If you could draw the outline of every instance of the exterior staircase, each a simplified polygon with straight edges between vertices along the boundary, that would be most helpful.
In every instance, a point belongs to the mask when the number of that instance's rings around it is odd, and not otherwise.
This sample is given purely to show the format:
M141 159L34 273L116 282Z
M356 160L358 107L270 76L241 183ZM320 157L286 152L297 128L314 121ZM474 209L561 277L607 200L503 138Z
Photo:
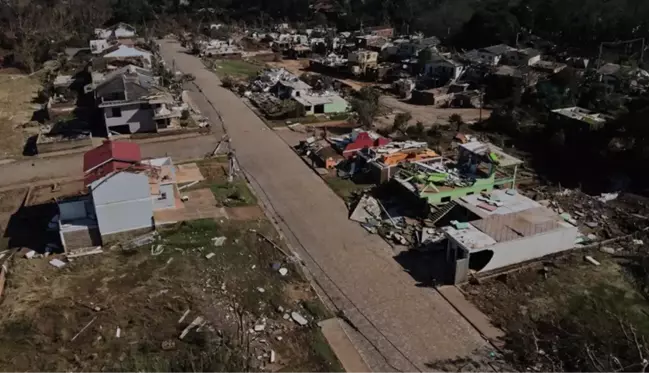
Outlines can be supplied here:
M432 224L434 224L442 218L456 206L458 204L454 201L451 201L446 204L442 206L437 208L437 211L436 211L431 215L429 219L431 220Z

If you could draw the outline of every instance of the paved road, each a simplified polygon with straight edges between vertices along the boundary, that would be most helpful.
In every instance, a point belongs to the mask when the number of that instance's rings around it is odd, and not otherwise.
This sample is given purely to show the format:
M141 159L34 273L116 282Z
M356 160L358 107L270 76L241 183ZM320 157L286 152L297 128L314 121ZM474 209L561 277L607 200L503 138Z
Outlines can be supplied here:
M83 153L72 154L48 158L36 158L14 162L0 166L0 187L42 180L47 180L65 177L83 177ZM177 162L182 160L200 158L209 152L213 150L220 132L218 127L213 134L164 142L141 143L142 157L156 157L168 154Z
M204 68L200 60L185 53L177 43L170 41L161 41L161 52L167 63L173 63L182 72L195 74L195 82L205 96L203 100L195 98L203 113L214 121L218 120L217 109L234 144L239 162L265 206L275 215L284 234L307 266L317 283L369 341L358 340L357 345L373 370L432 370L427 364L442 359L452 359L473 356L477 350L486 347L486 341L433 289L416 287L415 281L392 258L387 244L378 236L369 234L357 224L348 220L346 206L312 170L307 167L284 142L259 119L238 97L221 87L215 75Z

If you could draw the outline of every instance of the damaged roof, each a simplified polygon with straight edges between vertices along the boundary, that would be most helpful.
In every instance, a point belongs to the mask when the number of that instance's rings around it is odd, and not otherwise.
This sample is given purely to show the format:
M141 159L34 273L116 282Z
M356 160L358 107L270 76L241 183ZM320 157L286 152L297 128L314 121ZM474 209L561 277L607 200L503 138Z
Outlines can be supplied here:
M129 167L129 166L142 160L140 148L137 143L122 141L113 141L107 140L100 146L92 149L84 154L84 161L83 170L85 175L84 180L85 184L87 185L98 179L112 172Z

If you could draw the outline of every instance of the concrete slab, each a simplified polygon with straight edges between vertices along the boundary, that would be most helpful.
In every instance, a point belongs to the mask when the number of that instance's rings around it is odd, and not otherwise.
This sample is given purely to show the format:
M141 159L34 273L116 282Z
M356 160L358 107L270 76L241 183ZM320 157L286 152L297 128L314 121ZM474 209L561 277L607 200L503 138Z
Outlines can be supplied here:
M321 330L327 341L336 355L346 372L368 372L370 369L356 349L341 324L341 320L337 318L332 318L321 322L317 325L321 326Z
M178 208L174 208L154 211L154 217L156 222L160 224L166 224L175 222L202 219L227 219L228 216L224 208L216 206L216 201L210 189L205 188L180 193L190 198L186 201L180 203Z

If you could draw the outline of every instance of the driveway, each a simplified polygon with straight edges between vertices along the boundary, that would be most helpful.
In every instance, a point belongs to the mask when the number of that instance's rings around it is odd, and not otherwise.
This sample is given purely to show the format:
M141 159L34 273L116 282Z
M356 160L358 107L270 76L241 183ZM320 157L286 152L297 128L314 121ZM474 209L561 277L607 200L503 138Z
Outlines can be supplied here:
M376 371L393 371L434 370L430 363L443 360L475 357L477 351L486 347L487 343L471 325L435 290L416 286L415 282L395 261L387 244L379 236L369 234L357 224L348 220L346 206L308 166L234 94L222 88L216 76L205 68L200 60L188 54L174 41L160 41L161 53L169 65L173 63L181 72L195 74L195 83L205 97L193 96L203 113L214 122L221 118L231 138L241 167L245 172L264 206L277 221L288 241L306 265L315 281L334 305L351 321L357 332L355 342L370 367Z

